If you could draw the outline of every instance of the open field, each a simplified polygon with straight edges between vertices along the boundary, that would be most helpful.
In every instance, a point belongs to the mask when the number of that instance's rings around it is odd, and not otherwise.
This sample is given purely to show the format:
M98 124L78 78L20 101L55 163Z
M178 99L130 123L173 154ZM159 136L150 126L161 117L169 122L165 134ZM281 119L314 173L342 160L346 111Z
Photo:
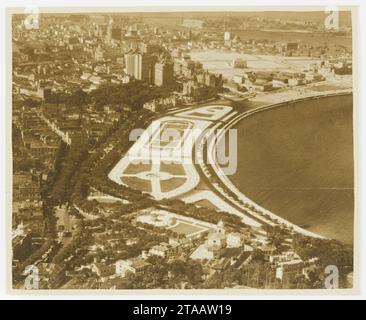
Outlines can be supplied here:
M205 68L214 73L221 73L225 78L230 79L235 75L243 75L245 71L267 70L297 71L309 68L312 63L319 61L317 58L301 57L295 57L297 58L279 56L261 55L248 54L232 52L206 50L208 51L192 51L190 54L193 59L201 62ZM234 60L239 58L247 61L247 68L242 69L232 68L229 64Z
M235 34L242 38L256 39L261 40L271 38L272 40L283 41L300 41L305 44L320 45L326 43L330 46L335 44L344 46L352 49L352 37L349 35L341 36L337 36L325 33L311 33L291 32L293 31L285 32L272 31L250 30L234 30Z

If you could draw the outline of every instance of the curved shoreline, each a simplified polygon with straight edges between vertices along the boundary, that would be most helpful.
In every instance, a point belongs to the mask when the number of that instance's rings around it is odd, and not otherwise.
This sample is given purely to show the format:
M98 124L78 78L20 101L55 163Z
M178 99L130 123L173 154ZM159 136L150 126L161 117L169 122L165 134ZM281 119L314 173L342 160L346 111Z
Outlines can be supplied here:
M243 194L227 177L217 163L216 156L215 142L220 140L227 130L236 125L240 121L255 114L275 108L283 106L287 106L290 104L317 99L321 99L334 96L349 95L353 92L342 92L319 94L312 96L285 101L278 103L261 106L243 113L232 119L218 128L223 129L207 147L209 159L209 165L213 170L221 186L220 188L215 187L227 200L230 203L240 206L243 210L248 211L252 215L256 216L263 219L263 216L258 211L270 218L270 221L277 220L278 223L284 224L288 227L302 234L309 236L321 238L325 238L325 237L303 228L266 209ZM244 203L254 208L254 210L249 209L239 202ZM231 192L237 199L233 199L230 195Z
M305 229L266 209L242 193L227 177L217 163L215 151L216 142L224 136L226 131L243 119L260 112L291 104L295 104L302 101L316 100L329 97L351 95L353 91L345 90L318 92L301 97L283 100L275 103L266 103L262 101L260 106L241 113L238 108L228 107L227 105L207 106L177 110L159 119L160 122L171 120L190 121L199 129L208 129L200 138L195 137L188 149L184 148L184 157L175 160L183 166L187 166L186 160L189 160L190 172L186 172L187 178L187 184L185 190L181 188L174 188L172 192L164 193L164 197L170 198L174 197L183 198L190 192L194 192L200 179L209 187L210 191L204 192L200 191L200 196L195 198L206 199L223 211L239 216L249 225L258 227L262 225L277 226L284 226L303 235L321 238L325 237ZM108 174L109 178L119 184L123 183L119 179L130 160L128 154L139 160L142 155L133 151L145 150L145 139L148 144L151 133L148 129L144 132L147 136L143 136L137 141ZM188 179L192 174L198 178L197 184L192 183L194 179ZM145 155L151 160L156 154ZM196 114L198 109L203 114ZM132 174L138 177L138 172ZM205 160L203 154L208 155ZM156 171L161 171L159 166ZM141 169L142 173L147 169ZM183 148L179 145L178 150Z

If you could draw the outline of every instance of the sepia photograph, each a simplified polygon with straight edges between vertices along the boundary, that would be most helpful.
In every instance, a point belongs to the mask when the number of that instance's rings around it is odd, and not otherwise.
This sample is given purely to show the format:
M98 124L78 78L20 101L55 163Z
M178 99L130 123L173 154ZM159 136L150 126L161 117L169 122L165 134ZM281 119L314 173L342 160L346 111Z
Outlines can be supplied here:
M195 292L244 293L286 292L352 292L357 286L357 170L357 77L357 7L201 7L105 8L99 7L7 8L7 111L9 115L9 171L8 254L9 288L15 292L36 293L43 290L49 292L139 292L146 290L174 293Z

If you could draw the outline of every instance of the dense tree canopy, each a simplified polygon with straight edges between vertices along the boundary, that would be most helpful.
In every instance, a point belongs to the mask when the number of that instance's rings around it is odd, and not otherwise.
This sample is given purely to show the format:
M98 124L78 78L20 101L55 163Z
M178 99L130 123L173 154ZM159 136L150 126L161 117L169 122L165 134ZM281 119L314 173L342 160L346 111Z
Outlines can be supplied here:
M140 81L134 81L126 84L119 85L107 84L102 85L97 89L91 92L90 95L97 107L101 107L105 105L117 105L126 104L130 106L135 110L141 109L144 103L153 99L162 97L166 97L169 95L169 91L166 89L158 87L154 87Z

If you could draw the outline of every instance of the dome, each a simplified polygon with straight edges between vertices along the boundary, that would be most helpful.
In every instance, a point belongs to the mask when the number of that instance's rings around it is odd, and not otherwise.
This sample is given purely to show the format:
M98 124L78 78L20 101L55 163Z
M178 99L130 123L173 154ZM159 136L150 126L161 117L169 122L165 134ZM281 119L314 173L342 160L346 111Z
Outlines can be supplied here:
M222 219L217 223L217 225L218 227L223 228L224 227L224 223Z

